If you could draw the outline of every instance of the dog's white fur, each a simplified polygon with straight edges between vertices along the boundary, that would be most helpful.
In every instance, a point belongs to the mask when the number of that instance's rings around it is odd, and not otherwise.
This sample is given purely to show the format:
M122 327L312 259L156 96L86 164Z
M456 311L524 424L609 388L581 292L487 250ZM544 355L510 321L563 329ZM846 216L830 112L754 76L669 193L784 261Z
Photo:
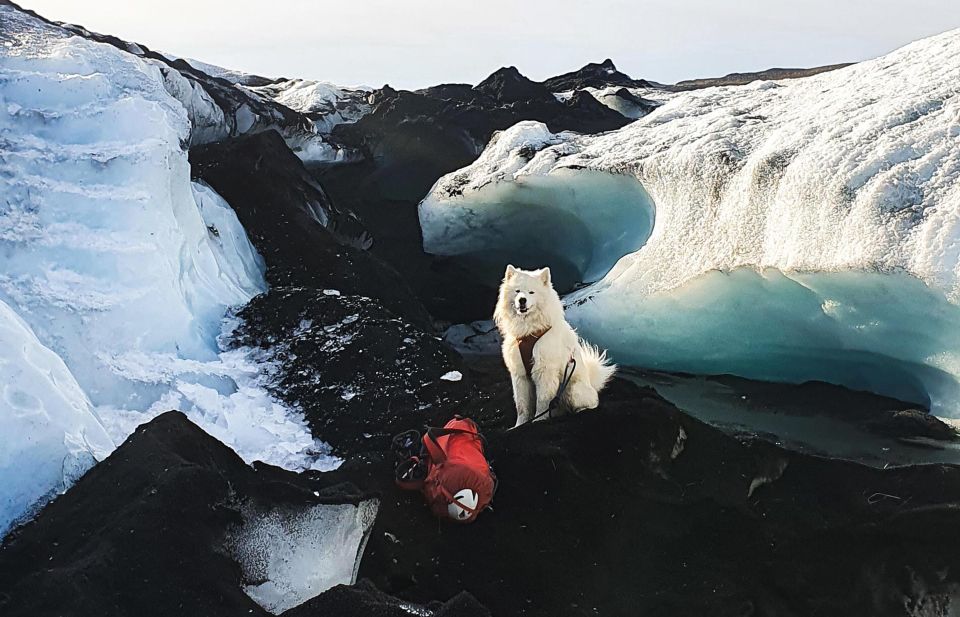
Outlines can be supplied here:
M511 375L518 426L534 419L545 419L548 406L557 393L570 359L576 359L576 367L561 400L563 409L575 411L597 408L599 401L598 394L617 370L608 360L605 352L581 339L565 319L563 305L552 285L549 267L532 271L522 270L508 264L500 290L494 318L503 339L502 351L504 361ZM519 348L519 338L547 330L533 348L532 379L527 376Z

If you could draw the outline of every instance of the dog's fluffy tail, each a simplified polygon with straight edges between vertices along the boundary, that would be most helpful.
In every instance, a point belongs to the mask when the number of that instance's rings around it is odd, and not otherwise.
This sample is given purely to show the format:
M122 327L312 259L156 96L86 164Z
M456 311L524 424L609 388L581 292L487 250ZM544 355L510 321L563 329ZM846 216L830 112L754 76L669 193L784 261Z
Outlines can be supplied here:
M579 343L584 364L583 369L587 372L588 378L590 383L597 392L601 391L615 373L617 369L616 365L611 363L605 350L601 351L598 347L580 339Z

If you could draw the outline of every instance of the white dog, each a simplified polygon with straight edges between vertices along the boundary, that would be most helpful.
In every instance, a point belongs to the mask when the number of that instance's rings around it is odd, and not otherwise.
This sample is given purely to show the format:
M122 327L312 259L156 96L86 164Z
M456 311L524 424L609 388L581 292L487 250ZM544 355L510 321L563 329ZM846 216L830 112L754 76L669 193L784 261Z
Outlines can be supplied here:
M609 363L605 352L579 338L575 331L565 320L563 307L558 295L552 286L549 267L528 272L508 264L493 317L503 338L502 350L504 361L511 375L517 415L517 426L534 420L545 419L552 399L557 395L566 375L569 379L560 401L565 410L577 411L596 408L599 403L598 394L615 372L617 367Z

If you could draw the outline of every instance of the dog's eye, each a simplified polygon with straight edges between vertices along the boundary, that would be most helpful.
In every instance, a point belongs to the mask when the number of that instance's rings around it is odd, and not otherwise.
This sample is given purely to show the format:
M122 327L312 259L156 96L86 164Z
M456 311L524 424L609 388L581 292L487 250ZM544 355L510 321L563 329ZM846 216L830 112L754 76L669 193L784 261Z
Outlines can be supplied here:
M532 291L527 292L531 295L534 295L535 292L531 290Z

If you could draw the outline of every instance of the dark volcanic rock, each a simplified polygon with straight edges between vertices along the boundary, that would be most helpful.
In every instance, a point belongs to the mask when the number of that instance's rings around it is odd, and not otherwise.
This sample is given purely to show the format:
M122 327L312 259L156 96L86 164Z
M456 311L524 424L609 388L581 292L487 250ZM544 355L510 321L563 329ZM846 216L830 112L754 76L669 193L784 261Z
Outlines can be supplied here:
M609 58L600 63L590 63L578 70L547 79L542 84L551 92L562 92L582 89L587 87L602 88L609 86L642 87L651 87L650 83L644 80L634 79L618 70Z
M743 85L758 80L775 80L801 78L839 69L849 66L853 63L841 63L809 68L773 68L761 71L741 73L731 73L722 77L694 79L682 81L670 86L663 86L664 89L676 91L685 91L717 86Z
M411 92L384 89L373 93L374 109L354 124L338 125L331 136L341 147L359 150L366 157L362 163L328 166L314 170L336 204L356 212L376 240L371 251L398 269L436 318L453 322L463 322L490 317L496 294L494 288L479 284L455 258L436 258L423 254L416 206L440 176L473 163L495 131L505 129L523 120L541 120L553 131L599 132L619 128L631 120L584 94L561 103L543 86L525 78L514 69L502 69L474 88L453 84Z
M353 296L332 296L312 289L278 287L256 298L238 314L245 321L234 334L233 344L263 348L266 352L264 359L278 363L273 388L275 395L302 410L314 431L342 454L387 450L393 435L409 428L445 422L462 402L474 396L474 384L460 357L437 338L418 329L368 298ZM458 381L440 380L441 376L457 369L465 376Z
M456 83L457 84L442 84L425 88L414 92L435 99L461 101L459 102L467 103L477 98L478 94L472 85Z
M174 615L235 617L239 615L269 615L242 591L243 573L226 548L226 535L244 527L246 508L302 512L321 504L356 504L366 497L350 486L329 487L307 477L260 464L256 469L244 463L234 452L202 431L180 413L169 412L138 428L115 452L80 479L73 488L46 507L35 520L12 532L0 551L0 613L6 617L27 616L127 617L131 615L167 617Z
M433 617L490 617L490 612L468 593L462 592L444 603L434 602L426 606L422 605L415 606L380 591L368 580L361 580L355 586L339 585L295 608L283 613L283 617L310 617L349 616L353 615L367 617L409 617L413 614L426 615Z
M514 66L499 69L489 76L473 89L478 92L488 95L500 103L505 104L514 103L522 101L526 102L542 100L548 100L553 98L551 91L542 84L533 81L521 74Z
M789 452L762 441L736 439L687 416L652 393L617 378L604 393L600 409L504 431L511 422L509 390L502 371L489 374L483 390L492 393L441 411L487 419L488 451L501 482L493 507L470 526L437 523L416 493L401 492L393 485L391 460L377 447L353 457L335 472L297 475L267 466L249 467L178 414L168 414L139 429L116 453L14 535L0 553L0 613L7 615L266 615L242 593L243 573L222 548L226 530L242 523L243 502L267 508L356 502L365 497L353 485L381 494L381 505L359 572L370 581L354 587L336 587L285 613L293 617L397 615L404 605L435 615L619 615L898 616L912 614L947 615L960 591L960 542L953 531L960 522L960 469L947 465L881 470Z
M875 433L906 440L918 438L941 441L957 441L960 437L954 428L927 411L915 409L907 409L905 410L885 411L876 418L872 418L866 421L865 426Z
M193 176L210 184L234 209L254 245L268 264L267 278L271 285L291 285L336 289L344 293L364 295L376 298L393 311L429 328L430 319L422 305L395 271L367 251L372 239L364 226L352 213L336 208L320 185L312 177L275 131L267 132L191 149L190 156Z
M635 107L635 114L639 117L652 112L660 105L657 102L637 96L625 88L621 88L612 94Z
M881 470L789 452L762 441L740 441L687 416L652 393L617 379L602 397L600 409L504 432L487 430L489 452L501 483L493 507L471 526L438 525L415 494L399 493L389 481L389 462L351 461L335 474L363 486L382 486L382 505L360 571L384 591L413 602L448 597L466 588L496 615L754 615L777 616L814 615L879 616L945 612L960 592L960 542L953 531L960 522L960 469L952 466L926 466ZM476 409L510 405L508 389ZM460 412L473 416L470 404Z

